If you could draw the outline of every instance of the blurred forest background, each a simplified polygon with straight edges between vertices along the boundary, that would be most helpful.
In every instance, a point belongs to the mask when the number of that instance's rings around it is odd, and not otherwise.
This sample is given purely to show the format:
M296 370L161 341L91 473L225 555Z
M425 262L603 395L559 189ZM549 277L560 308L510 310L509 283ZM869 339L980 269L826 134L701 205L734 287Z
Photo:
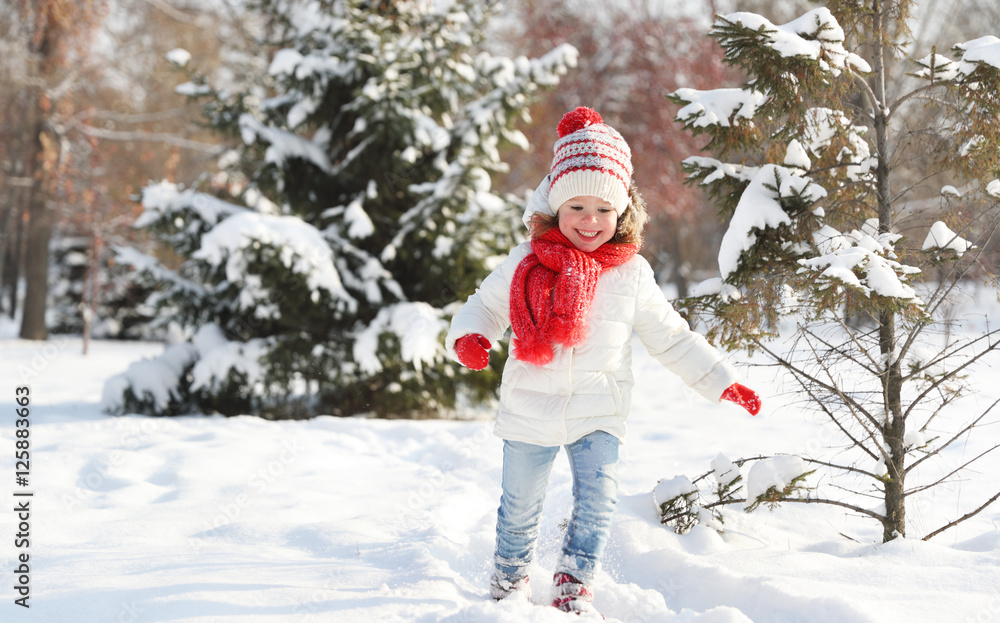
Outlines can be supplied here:
M113 246L135 246L169 264L172 251L131 226L143 209L138 200L142 187L161 179L207 190L230 181L218 172L220 158L240 143L240 136L223 136L206 128L201 107L183 94L190 77L166 59L170 50L183 49L192 54L191 66L217 88L245 89L263 81L274 50L264 45L272 26L250 9L252 0L0 0L0 313L19 323L21 338L43 340L52 332L125 339L150 338L143 301L148 293L130 279L131 268L115 264ZM721 48L706 36L714 14L751 10L781 24L817 5L803 0L682 2L673 0L626 0L609 5L595 0L510 0L484 39L496 54L538 56L565 42L579 50L578 65L531 107L532 124L520 127L531 143L528 151L508 146L503 156L511 171L492 180L495 190L520 194L533 189L549 167L556 123L564 112L580 104L595 108L628 139L634 153L636 179L652 211L644 252L661 280L685 296L688 285L718 273L715 254L725 225L695 187L684 186L679 161L698 150L697 142L672 120L677 110L663 95L680 87L709 88L742 82L721 61ZM1000 25L1000 4L993 0L930 0L920 3L911 30L920 48L939 45L944 54L952 43L996 31Z

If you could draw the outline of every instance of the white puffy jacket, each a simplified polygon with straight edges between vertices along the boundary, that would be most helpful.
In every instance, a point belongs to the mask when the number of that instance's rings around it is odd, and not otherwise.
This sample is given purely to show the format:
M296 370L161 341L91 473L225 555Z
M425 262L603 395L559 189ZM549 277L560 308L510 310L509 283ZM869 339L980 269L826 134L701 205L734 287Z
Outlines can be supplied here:
M554 345L554 359L542 367L510 357L505 364L500 391L500 405L494 432L501 438L546 446L564 445L600 429L620 439L624 438L634 379L631 368L631 337L634 329L650 354L710 401L718 401L725 389L738 380L733 366L699 334L692 330L665 298L647 261L638 254L623 265L606 270L598 281L585 341L572 349ZM515 248L501 265L492 272L453 318L446 340L447 351L455 358L454 343L466 334L481 334L493 343L502 338L510 325L509 308L510 284L519 262L531 252L530 242Z

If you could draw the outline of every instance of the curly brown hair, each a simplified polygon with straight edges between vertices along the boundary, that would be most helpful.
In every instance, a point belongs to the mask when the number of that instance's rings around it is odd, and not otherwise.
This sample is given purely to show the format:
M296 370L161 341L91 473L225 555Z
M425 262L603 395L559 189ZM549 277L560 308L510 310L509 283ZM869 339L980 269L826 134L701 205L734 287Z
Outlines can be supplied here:
M614 244L635 244L641 246L643 241L643 231L648 218L645 201L639 192L636 183L632 181L629 188L629 202L624 211L617 219L616 235L608 242ZM537 212L531 217L531 238L538 238L550 230L558 227L558 216Z

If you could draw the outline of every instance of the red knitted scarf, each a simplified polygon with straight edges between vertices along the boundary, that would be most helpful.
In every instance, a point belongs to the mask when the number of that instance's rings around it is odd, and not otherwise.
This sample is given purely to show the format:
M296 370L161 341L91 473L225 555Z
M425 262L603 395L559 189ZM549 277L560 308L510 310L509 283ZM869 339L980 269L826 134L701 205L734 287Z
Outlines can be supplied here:
M516 269L511 286L510 299L511 326L516 337L512 340L513 354L519 359L539 366L549 363L554 356L553 343L571 347L581 343L586 336L588 318L599 277L605 270L625 263L638 252L638 244L605 244L592 252L584 252L576 248L558 228L554 228L532 241L532 253L525 257Z

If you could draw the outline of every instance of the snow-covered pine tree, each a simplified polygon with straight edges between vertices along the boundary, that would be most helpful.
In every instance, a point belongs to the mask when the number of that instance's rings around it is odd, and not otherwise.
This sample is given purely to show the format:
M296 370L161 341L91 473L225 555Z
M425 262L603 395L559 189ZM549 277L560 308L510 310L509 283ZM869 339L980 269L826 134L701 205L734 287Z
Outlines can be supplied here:
M138 222L185 259L176 272L129 248L121 254L147 278L164 286L154 302L170 317L196 333L190 348L170 358L181 388L148 392L125 376L108 383L105 404L113 412L161 402L153 411L216 410L224 413L257 412L269 415L304 413L411 415L436 413L453 405L461 387L482 395L493 391L495 376L467 374L444 357L441 335L453 305L467 295L517 240L519 199L491 193L491 175L506 171L498 150L505 143L528 147L516 123L528 120L527 106L575 62L576 50L564 44L538 59L497 57L481 50L487 23L499 6L497 2L405 0L374 2L355 0L262 0L258 7L274 35L276 47L266 85L255 85L241 93L220 93L194 74L183 90L207 98L207 116L218 130L240 136L245 146L227 158L234 199L158 183L143 192L144 212ZM178 52L173 60L186 64L188 59Z
M726 62L744 71L749 80L741 87L698 91L680 88L669 97L681 107L676 117L690 132L707 135L710 157L690 157L684 163L690 180L706 189L730 224L719 253L721 278L702 285L686 303L688 312L706 322L711 338L728 347L759 351L790 372L803 394L844 439L833 456L808 459L849 479L848 495L822 499L880 521L885 541L906 534L906 500L956 475L919 475L916 469L981 423L993 406L972 414L949 407L964 394L967 367L997 349L996 329L988 327L984 336L960 341L942 339L952 306L967 279L997 283L982 255L996 230L1000 141L1000 39L990 36L955 44L950 59L929 49L910 54L907 24L915 3L904 0L875 0L865 3L837 0L780 26L749 12L717 17L711 35L724 47ZM915 212L919 205L935 207L944 221L933 225ZM785 321L794 320L794 333L788 341L774 340ZM872 509L864 497L877 490L885 508Z

